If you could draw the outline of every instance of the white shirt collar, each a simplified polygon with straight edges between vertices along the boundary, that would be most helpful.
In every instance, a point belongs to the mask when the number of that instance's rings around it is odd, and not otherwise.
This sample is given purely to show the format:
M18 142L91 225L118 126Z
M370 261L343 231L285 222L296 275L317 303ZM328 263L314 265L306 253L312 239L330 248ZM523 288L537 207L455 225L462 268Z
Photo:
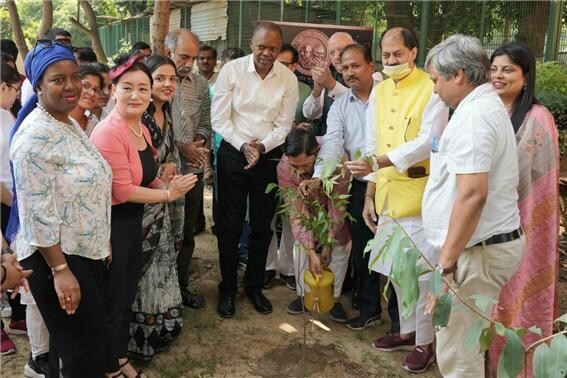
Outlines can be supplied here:
M272 67L268 73L266 77L267 78L273 75L277 75L279 73L279 69L281 69L282 68L278 66L278 64L282 65L277 60L274 62ZM249 54L249 60L248 65L247 72L254 73L258 74L255 67L254 62L253 54Z
M462 100L461 101L457 107L457 109L476 99L485 95L489 92L494 91L490 82L486 82L488 83L482 84L477 87L472 91Z

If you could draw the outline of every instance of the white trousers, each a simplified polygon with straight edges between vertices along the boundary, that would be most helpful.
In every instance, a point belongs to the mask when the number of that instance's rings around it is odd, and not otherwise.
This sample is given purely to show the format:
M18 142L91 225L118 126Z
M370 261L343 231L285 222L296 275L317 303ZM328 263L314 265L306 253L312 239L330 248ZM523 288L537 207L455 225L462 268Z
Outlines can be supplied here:
M333 247L331 261L328 268L334 273L334 297L336 298L340 297L344 280L347 272L349 259L351 250L351 242L342 246L338 245ZM299 296L303 296L306 289L309 290L306 286L304 280L304 276L305 272L309 267L308 253L303 247L296 243L294 243L293 252L294 261L293 265L295 273L296 285L296 291Z
M275 230L275 215L272 224L272 229L274 233L268 249L268 254L266 264L266 270L274 270L278 273L283 275L290 276L294 274L294 269L293 267L294 263L293 250L294 238L291 229L290 220L286 217L282 217L282 235L280 244L278 249L277 237Z
M32 358L34 358L49 351L49 333L38 308L36 304L28 304L26 310L26 322L28 337L30 342Z
M401 296L401 289L399 286L392 282L397 296L398 304L398 309L400 316L400 334L407 334L415 332L417 346L430 344L435 340L435 335L432 324L432 315L424 315L427 302L427 294L429 290L428 285L428 281L418 281L420 293L415 311L406 320L401 316L403 310Z

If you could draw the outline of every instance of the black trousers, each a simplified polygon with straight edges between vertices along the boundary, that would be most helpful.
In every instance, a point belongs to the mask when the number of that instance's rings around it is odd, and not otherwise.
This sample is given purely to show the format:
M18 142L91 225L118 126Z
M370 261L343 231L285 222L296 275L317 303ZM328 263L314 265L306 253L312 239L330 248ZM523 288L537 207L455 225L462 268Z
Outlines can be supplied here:
M131 308L136 296L138 282L142 265L142 215L139 216L112 218L111 229L112 261L109 268L105 271L104 278L105 289L104 298L106 309L106 316L109 332L109 357L106 368L108 373L119 370L118 358L126 358L130 336L129 329L131 320L134 315Z
M374 236L365 223L362 215L367 184L364 182L353 180L350 192L351 196L349 200L348 211L354 219L354 221L349 222L352 242L352 256L356 280L355 285L359 309L362 315L371 316L379 315L381 312L380 277L377 272L368 270L370 253L364 254L364 250L367 244Z
M26 306L21 304L20 299L20 294L17 294L13 300L10 295L7 296L11 309L11 320L17 321L24 320L25 316ZM0 222L2 235L5 236L6 234L6 230L9 219L11 207L8 206L2 203L1 206L1 215ZM2 321L0 321L0 326L3 330L4 326Z
M61 374L66 378L81 378L86 377L99 378L104 376L108 349L108 342L102 291L102 284L103 262L99 260L93 260L78 256L66 255L66 262L76 278L80 286L81 300L74 315L69 315L60 307L59 300L54 287L51 270L39 252L35 253L20 262L24 269L33 269L33 273L28 279L30 289L50 334L50 360L55 362L58 358L51 358L54 354L62 360ZM59 376L56 366L51 365L51 376Z
M217 231L220 265L222 280L219 286L220 294L235 296L237 287L238 244L245 219L247 202L249 196L250 245L247 266L244 278L244 288L249 291L258 291L262 290L268 248L273 232L270 226L276 207L275 192L265 194L266 186L270 183L277 183L277 177L276 166L282 154L281 148L277 148L267 153L262 155L257 165L248 170L243 170L247 163L243 154L228 143L223 140L218 151L218 207Z
M182 248L177 257L177 265L179 285L182 293L189 291L189 281L188 276L190 263L194 252L195 246L194 230L198 222L200 212L203 205L203 193L204 185L203 180L200 180L193 189L190 190L185 196L184 219L184 238Z

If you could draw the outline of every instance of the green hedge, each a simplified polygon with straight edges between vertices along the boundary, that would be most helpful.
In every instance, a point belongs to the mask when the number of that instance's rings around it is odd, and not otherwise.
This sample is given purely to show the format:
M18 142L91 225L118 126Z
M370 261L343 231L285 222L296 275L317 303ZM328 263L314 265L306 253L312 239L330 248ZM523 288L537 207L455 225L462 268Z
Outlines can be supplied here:
M563 68L556 62L537 63L536 82L536 97L552 114L555 120L559 133L559 143L562 156L567 154L567 70Z

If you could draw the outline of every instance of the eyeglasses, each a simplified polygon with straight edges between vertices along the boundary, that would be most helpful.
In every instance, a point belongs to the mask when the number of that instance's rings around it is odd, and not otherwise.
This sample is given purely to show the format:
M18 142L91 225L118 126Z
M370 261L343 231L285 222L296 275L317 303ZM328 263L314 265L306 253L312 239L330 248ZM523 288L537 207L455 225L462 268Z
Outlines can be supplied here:
M10 84L6 83L7 86L15 90L16 90L17 94L20 94L21 90L21 88L19 87L14 86Z
M89 83L85 81L83 81L82 84L82 90L87 93L92 92L90 93L96 94L100 92L102 91L99 88L97 91L97 88L93 86Z

